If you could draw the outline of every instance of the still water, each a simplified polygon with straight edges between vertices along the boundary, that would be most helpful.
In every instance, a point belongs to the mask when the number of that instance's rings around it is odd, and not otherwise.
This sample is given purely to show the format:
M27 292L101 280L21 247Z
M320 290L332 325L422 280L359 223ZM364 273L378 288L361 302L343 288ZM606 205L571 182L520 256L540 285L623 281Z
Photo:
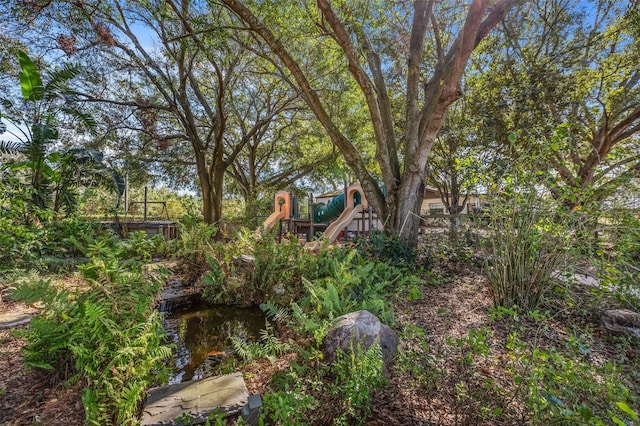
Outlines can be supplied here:
M232 336L251 342L258 342L260 330L265 327L265 315L259 308L242 308L222 306L196 305L182 309L177 309L164 313L164 327L171 342L175 344L174 356L169 365L172 370L169 383L173 384L205 376L221 374L221 369L233 359L233 347L231 341Z

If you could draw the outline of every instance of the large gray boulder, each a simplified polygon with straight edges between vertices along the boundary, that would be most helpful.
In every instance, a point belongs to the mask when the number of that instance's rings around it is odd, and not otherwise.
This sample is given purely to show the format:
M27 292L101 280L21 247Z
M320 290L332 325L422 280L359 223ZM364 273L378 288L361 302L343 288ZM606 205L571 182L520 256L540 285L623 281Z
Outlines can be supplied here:
M359 343L362 349L369 349L375 342L379 342L385 370L386 370L397 354L397 347L399 342L398 337L394 330L384 324L373 314L365 310L350 313L337 318L335 323L329 331L326 336L323 343L323 355L325 360L330 363L336 360L338 348L346 353L357 349Z

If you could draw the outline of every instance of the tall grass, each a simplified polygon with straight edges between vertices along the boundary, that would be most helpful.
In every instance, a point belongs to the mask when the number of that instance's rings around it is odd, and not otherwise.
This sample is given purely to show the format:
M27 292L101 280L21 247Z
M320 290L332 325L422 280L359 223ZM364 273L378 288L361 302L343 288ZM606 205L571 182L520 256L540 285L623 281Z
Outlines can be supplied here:
M528 311L536 308L553 287L558 273L564 270L568 262L569 230L559 214L552 209L550 201L537 202L535 192L523 194L517 194L504 202L495 204L491 215L489 244L490 256L486 265L486 271L495 306L512 307L516 306Z

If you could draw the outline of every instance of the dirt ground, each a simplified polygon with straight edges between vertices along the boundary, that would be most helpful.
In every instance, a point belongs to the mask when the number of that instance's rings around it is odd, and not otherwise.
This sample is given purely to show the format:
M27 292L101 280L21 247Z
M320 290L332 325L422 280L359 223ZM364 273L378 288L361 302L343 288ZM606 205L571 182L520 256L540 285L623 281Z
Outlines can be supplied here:
M491 322L488 315L491 299L482 275L478 269L450 265L439 272L442 279L439 286L426 285L422 288L423 298L411 302L402 297L395 302L396 329L401 335L400 353L414 353L416 368L440 363L438 370L434 370L433 383L418 383L417 378L431 377L423 372L415 377L405 368L393 367L390 373L390 385L375 395L372 415L367 424L372 426L393 425L427 425L528 424L526 414L517 399L512 377L505 375L502 366L506 351L504 347L508 331L502 328L499 322ZM79 425L83 423L84 414L80 396L81 384L69 387L54 380L51 374L24 369L20 349L26 342L13 334L22 327L0 330L0 425ZM490 353L474 366L473 377L461 377L469 374L442 348L451 347L451 341L468 335L469 330L489 326L494 336L490 341ZM497 421L478 417L479 407L462 400L454 390L463 380L470 391L482 391L482 383L491 380L496 390L484 396L488 402L495 400L496 406L508 408L508 412ZM253 363L245 368L247 386L250 394L264 392L267 383L275 372L286 368L294 355L290 354L273 363L266 361ZM0 302L0 313L30 309L17 302ZM541 338L561 343L566 337L563 327L559 325L556 330ZM424 330L412 335L402 334L407 328Z
M80 396L82 386L78 385L68 387L56 380L55 375L33 369L29 370L25 369L20 349L27 343L25 339L16 336L16 333L27 326L26 325L0 329L0 425L82 425L84 421L84 411ZM35 309L18 302L1 301L0 306L0 316L10 314L34 313Z

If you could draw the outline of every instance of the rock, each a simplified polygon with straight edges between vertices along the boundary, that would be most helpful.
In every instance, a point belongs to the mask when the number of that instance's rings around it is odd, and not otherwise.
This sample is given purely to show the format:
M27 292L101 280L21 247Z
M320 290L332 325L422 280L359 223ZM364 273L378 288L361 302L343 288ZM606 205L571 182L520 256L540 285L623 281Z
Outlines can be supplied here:
M246 424L254 426L259 424L259 419L262 409L262 402L261 398L259 394L255 394L250 396L249 396L247 404L243 408L241 415Z
M554 273L553 277L554 277L565 283L596 288L601 289L605 288L608 292L618 294L625 297L631 297L640 298L640 291L636 288L618 284L619 285L609 284L605 286L601 285L600 281L595 276L595 271L589 271L586 273L571 272L561 273L559 271Z
M249 274L253 273L255 266L255 258L250 255L246 255L242 254L244 255L237 256L233 258L233 262L236 267L239 274Z
M272 290L275 295L281 296L285 294L286 292L286 291L285 287L281 284L278 284L274 286Z
M27 324L31 321L32 317L37 314L30 312L10 312L8 313L0 314L0 329L7 328L11 328Z
M633 336L640 340L640 314L626 309L616 309L614 310L609 310L604 312L602 318L605 329L612 335L619 336Z
M397 347L399 342L397 334L389 326L382 324L376 316L365 310L354 312L338 317L335 324L329 331L324 339L323 348L324 359L330 363L335 362L338 349L346 353L356 348L358 343L364 349L368 349L377 341L379 341L385 370L386 370L397 354Z
M179 280L173 280L169 282L160 294L159 303L159 311L163 312L182 307L190 306L192 304L200 300L200 291L193 287L184 287L182 282Z
M180 419L187 415L191 420L191 424L204 423L210 413L217 410L228 415L239 413L248 402L249 395L241 373L235 373L229 375L214 377L198 381L189 381L151 390L143 412L143 417L140 424L144 426L155 425L173 425L184 424Z
M600 284L598 280L594 277L590 275L579 273L573 273L567 278L572 282L577 284L596 288L600 288Z

